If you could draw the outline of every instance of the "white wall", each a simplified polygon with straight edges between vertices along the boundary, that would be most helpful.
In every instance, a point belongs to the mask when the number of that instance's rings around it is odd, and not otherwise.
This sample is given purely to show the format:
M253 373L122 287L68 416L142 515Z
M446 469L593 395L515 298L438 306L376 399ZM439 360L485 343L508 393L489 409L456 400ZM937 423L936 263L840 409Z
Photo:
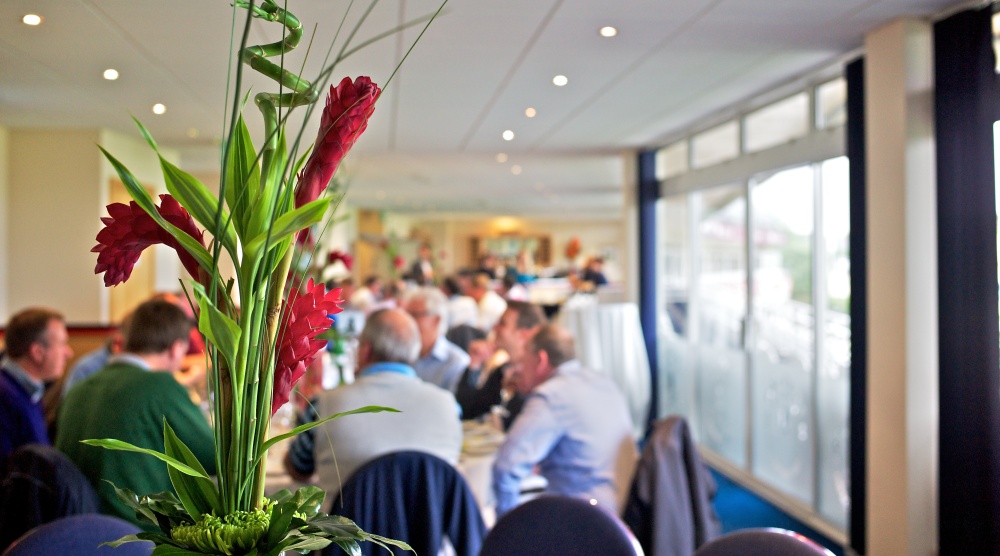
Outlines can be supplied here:
M11 232L8 238L8 310L12 313L29 306L40 305L52 307L62 312L70 322L82 323L100 322L102 281L94 274L95 256L91 252L100 223L102 191L99 152L95 146L99 138L97 130L11 130L9 134L9 224Z

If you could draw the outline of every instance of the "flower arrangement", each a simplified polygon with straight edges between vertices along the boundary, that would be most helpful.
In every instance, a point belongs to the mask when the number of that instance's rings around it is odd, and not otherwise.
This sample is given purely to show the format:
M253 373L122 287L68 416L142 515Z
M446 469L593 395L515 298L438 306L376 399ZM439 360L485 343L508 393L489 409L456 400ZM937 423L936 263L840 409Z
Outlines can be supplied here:
M115 486L120 499L161 532L132 535L111 544L147 539L157 545L154 554L235 554L274 555L286 551L308 552L335 543L354 554L361 540L410 547L360 530L352 521L320 512L325 493L315 486L264 497L266 453L276 442L347 414L395 410L374 405L331 416L270 438L270 416L288 400L293 387L325 344L321 336L332 326L330 316L340 311L340 290L327 291L322 284L289 282L288 274L304 251L309 228L323 221L332 203L327 189L338 166L367 125L382 90L367 77L347 78L330 86L317 137L309 153L297 156L299 138L285 132L287 113L297 107L312 108L323 86L304 80L284 67L286 54L296 47L302 36L301 22L274 0L236 0L234 10L247 9L243 46L253 18L283 24L284 38L274 44L241 48L241 62L280 83L280 93L258 92L253 100L264 118L265 138L259 152L254 146L239 103L234 104L222 156L220 193L217 197L198 180L159 156L169 195L160 195L158 205L123 164L102 148L134 200L128 204L111 204L93 251L98 253L95 273L103 273L107 287L126 281L142 250L156 243L172 247L193 279L184 288L198 312L198 329L207 340L218 475L215 482L165 421L163 453L111 439L88 440L90 445L149 454L165 462L176 493L140 494ZM381 34L343 53L319 75L324 79L342 58L368 43L417 23L430 23L445 4L435 14ZM226 280L218 271L223 250L236 265L236 277ZM150 133L136 120L141 134L158 155L160 150Z

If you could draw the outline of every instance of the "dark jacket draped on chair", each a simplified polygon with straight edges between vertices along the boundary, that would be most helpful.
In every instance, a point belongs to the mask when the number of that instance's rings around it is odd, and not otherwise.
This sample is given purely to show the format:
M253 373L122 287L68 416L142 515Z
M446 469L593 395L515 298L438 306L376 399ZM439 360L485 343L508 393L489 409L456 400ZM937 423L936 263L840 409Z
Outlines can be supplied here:
M358 470L344 485L330 512L353 520L365 531L382 536L407 542L421 556L437 556L446 535L458 556L478 556L486 530L476 502L462 476L450 464L430 454L409 451L388 454L368 463ZM364 542L361 546L363 555L377 554L384 549ZM323 554L343 554L337 546L331 545ZM410 554L394 548L393 554Z
M721 527L712 503L716 490L715 482L700 458L686 422L677 415L658 421L644 448L635 473L629 498L623 517L638 539L647 556L690 556L702 544L719 536Z

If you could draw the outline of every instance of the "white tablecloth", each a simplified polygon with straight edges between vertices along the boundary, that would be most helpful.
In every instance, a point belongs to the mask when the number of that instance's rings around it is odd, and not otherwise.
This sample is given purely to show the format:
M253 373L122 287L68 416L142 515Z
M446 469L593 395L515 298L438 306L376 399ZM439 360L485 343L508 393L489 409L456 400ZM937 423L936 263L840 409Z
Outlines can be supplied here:
M607 304L568 304L559 311L560 323L575 335L577 356L584 366L608 374L616 383L623 393L629 406L637 439L643 435L650 404L651 394L650 369L637 307L634 303L611 303Z

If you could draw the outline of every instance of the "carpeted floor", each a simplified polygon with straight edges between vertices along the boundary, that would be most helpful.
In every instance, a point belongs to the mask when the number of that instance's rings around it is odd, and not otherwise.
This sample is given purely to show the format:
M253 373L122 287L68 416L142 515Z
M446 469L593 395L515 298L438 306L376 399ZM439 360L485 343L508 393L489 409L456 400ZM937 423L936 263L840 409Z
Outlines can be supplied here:
M723 533L745 528L774 527L795 531L821 544L839 556L844 556L844 549L828 538L783 512L778 508L713 469L712 474L718 484L718 489L714 504L722 524Z

